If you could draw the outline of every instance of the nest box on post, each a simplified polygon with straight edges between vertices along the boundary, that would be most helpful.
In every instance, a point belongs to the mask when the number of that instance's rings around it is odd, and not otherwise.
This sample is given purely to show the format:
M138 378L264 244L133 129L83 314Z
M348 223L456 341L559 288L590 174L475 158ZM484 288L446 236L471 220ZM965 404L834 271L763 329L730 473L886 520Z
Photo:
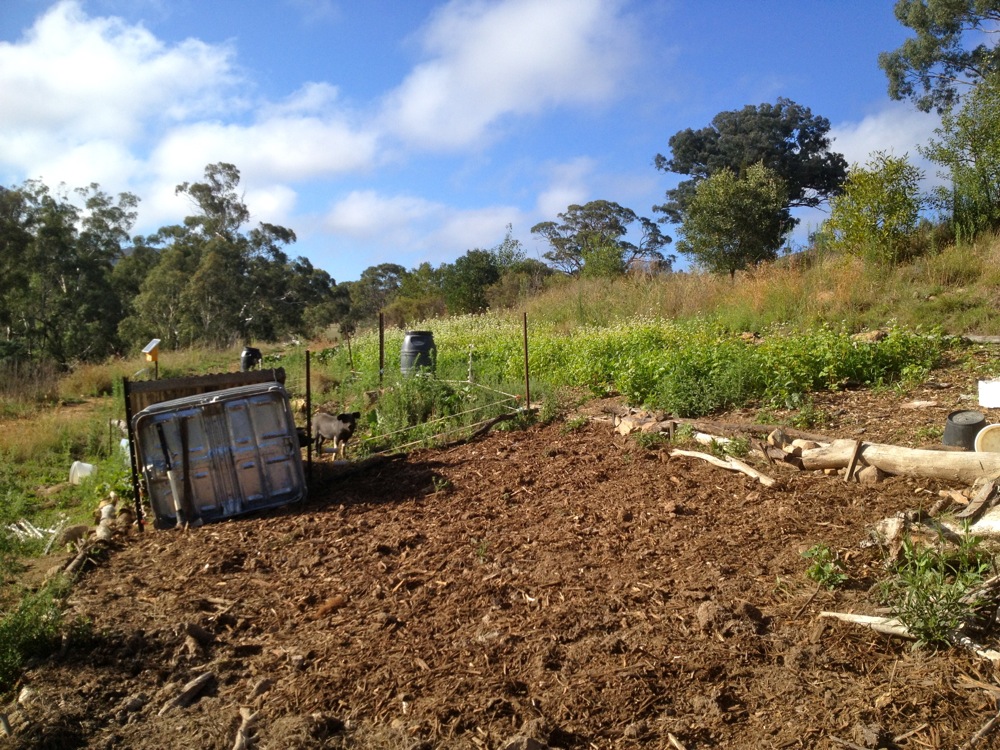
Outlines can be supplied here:
M146 362L154 362L154 379L158 379L158 358L160 339L154 337L146 346L142 351L146 357Z

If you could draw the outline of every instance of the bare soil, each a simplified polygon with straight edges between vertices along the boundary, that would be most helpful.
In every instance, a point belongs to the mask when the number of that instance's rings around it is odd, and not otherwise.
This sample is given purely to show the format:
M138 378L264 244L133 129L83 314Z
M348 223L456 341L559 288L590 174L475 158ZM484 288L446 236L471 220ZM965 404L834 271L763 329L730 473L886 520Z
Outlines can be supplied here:
M745 476L616 436L606 414L611 402L593 402L584 409L589 418L491 434L471 442L338 470L317 465L307 502L186 532L152 531L123 538L79 579L70 600L70 614L88 626L57 656L32 666L6 712L14 733L1 746L21 748L258 748L843 748L959 748L996 714L1000 688L989 663L962 651L914 650L910 643L817 616L822 609L873 613L878 605L871 588L884 574L878 549L860 545L876 521L895 512L930 505L943 484L900 476L866 487L836 477L754 465L781 480L770 490ZM974 405L975 381L955 370L910 393L853 391L815 397L814 409L827 419L813 431L915 447L937 443L948 411ZM850 582L832 592L808 579L802 552L817 543L829 544L845 559ZM204 674L205 684L185 705L173 705L186 684ZM254 716L240 745L241 706ZM989 734L976 747L1000 747L1000 734ZM755 422L750 411L719 418ZM917 398L937 405L906 409Z

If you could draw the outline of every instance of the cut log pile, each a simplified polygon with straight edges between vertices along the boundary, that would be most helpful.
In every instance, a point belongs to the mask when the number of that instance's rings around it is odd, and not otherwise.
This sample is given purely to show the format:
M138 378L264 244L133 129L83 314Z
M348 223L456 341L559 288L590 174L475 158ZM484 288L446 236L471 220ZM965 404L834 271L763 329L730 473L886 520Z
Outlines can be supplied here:
M887 551L887 562L899 557L904 541L912 533L924 533L940 542L961 544L963 535L1000 536L1000 453L915 449L866 442L856 439L837 439L769 425L750 425L669 419L664 416L631 410L626 415L615 414L612 419L617 434L661 433L674 439L682 427L695 441L712 447L714 454L677 449L670 450L668 456L696 457L727 469L742 471L770 488L778 482L726 453L737 437L749 442L751 454L766 461L770 467L819 472L864 484L877 484L890 475L934 479L965 485L965 489L941 490L928 511L907 511L881 521L873 531L879 545ZM977 638L982 611L989 610L989 624L1000 623L1000 575L987 579L963 597L975 613L955 627L949 640L1000 667L1000 651L981 645ZM905 624L890 616L824 611L819 615L859 625L893 637L915 638ZM947 520L938 517L944 511L957 509Z
M969 485L982 478L1000 476L1000 453L979 453L942 450L912 449L898 446L871 443L853 439L838 439L777 426L710 422L672 419L648 412L630 410L627 414L613 416L614 428L620 435L661 433L673 438L677 430L684 426L693 431L693 438L701 443L723 447L733 438L742 437L751 441L752 453L765 459L770 466L789 466L801 470L819 471L843 476L846 482L852 480L867 484L879 483L888 475L900 475L924 478L933 478Z

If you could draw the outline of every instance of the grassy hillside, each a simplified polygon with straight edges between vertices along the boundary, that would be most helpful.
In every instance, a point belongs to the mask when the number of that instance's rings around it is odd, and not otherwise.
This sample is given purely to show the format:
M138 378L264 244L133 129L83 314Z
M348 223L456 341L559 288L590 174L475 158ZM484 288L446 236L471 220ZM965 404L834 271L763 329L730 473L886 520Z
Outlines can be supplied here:
M581 280L559 285L530 300L525 307L533 320L550 322L570 328L577 325L608 325L619 319L636 315L656 315L674 319L706 317L733 331L761 329L777 323L803 329L823 322L858 330L881 327L892 321L907 327L939 327L948 334L1000 334L1000 239L991 236L970 246L951 245L893 268L873 267L858 258L812 251L791 256L758 270L740 273L732 280L725 276L679 273L661 279Z

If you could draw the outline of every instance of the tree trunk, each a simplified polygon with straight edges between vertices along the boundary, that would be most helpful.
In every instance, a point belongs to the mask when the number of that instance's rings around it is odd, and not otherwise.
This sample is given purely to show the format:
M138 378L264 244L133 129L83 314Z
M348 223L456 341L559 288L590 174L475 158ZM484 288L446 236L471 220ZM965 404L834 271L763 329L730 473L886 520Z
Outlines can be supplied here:
M904 448L898 446L863 443L860 450L860 463L876 467L889 474L933 478L970 484L980 477L995 477L1000 475L1000 453L948 452ZM802 469L811 470L847 467L855 450L856 441L851 439L835 441L828 446L802 452Z

